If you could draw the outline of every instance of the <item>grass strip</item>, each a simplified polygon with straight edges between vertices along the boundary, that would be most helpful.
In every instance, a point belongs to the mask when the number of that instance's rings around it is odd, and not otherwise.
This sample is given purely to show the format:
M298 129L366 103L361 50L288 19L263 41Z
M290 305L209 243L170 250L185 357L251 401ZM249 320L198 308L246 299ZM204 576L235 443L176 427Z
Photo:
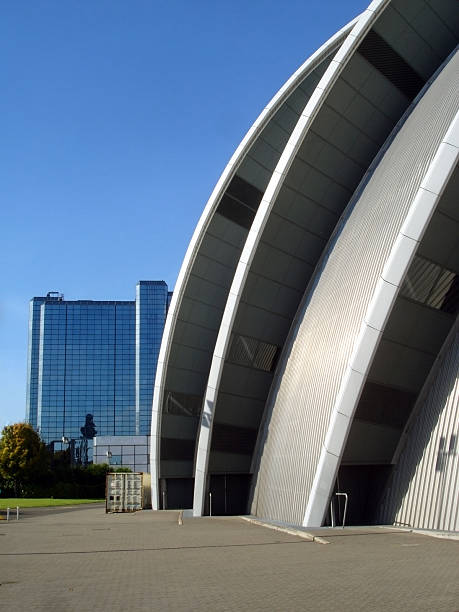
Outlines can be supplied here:
M0 509L4 510L8 507L15 508L18 506L21 508L43 507L56 506L64 506L103 502L106 500L100 499L65 499L43 498L0 498Z

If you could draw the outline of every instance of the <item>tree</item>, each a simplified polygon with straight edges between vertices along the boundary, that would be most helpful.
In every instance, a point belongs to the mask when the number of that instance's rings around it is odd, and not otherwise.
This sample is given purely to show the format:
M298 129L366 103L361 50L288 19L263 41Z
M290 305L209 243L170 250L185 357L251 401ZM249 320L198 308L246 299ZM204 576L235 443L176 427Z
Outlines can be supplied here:
M0 439L0 474L6 485L14 489L14 493L16 497L22 493L24 486L42 476L47 472L49 465L49 452L36 431L29 424L18 423L5 426Z

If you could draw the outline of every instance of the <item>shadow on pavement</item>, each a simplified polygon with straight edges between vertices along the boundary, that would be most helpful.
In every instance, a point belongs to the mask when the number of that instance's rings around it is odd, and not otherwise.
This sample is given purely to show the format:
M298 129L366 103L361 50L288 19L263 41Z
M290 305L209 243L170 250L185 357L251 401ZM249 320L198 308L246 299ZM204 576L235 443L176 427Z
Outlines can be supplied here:
M59 514L71 512L76 512L87 509L99 508L105 512L105 506L104 502L97 502L99 503L83 504L64 506L57 506L35 507L30 508L26 507L22 508L19 505L19 520L41 516L45 516L53 514ZM16 507L12 507L10 510L10 515L9 520L12 521L12 520L16 521ZM0 520L6 520L7 513L6 509L0 509Z

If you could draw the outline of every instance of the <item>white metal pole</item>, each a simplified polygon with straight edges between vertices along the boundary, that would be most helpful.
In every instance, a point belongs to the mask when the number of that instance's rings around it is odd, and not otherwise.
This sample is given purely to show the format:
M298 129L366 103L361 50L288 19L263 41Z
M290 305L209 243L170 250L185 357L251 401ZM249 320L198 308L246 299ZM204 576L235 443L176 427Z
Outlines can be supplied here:
M345 494L345 502L343 518L343 530L345 526L345 524L346 516L348 500L348 496L349 495Z
M8 506L7 508L7 519L5 520L9 521L10 508Z
M17 505L16 510L16 519L19 520L19 508Z
M343 493L339 492L334 495L341 496L343 496L345 499L344 511L343 518L343 522L342 527L344 530L345 524L346 516L348 500L348 496L347 493Z
M212 516L212 494L213 493L209 492L209 516Z

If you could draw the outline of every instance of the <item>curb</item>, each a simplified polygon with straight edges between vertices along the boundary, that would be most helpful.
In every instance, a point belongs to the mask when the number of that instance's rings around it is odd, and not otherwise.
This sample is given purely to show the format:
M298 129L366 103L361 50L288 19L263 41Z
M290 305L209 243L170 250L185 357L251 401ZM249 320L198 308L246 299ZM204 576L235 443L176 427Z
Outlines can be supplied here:
M282 527L280 526L264 522L260 520L251 518L246 516L240 516L239 518L256 525L268 528L277 531L302 538L308 541L315 542L322 544L329 544L330 542L322 537L316 536L310 533L305 531Z

